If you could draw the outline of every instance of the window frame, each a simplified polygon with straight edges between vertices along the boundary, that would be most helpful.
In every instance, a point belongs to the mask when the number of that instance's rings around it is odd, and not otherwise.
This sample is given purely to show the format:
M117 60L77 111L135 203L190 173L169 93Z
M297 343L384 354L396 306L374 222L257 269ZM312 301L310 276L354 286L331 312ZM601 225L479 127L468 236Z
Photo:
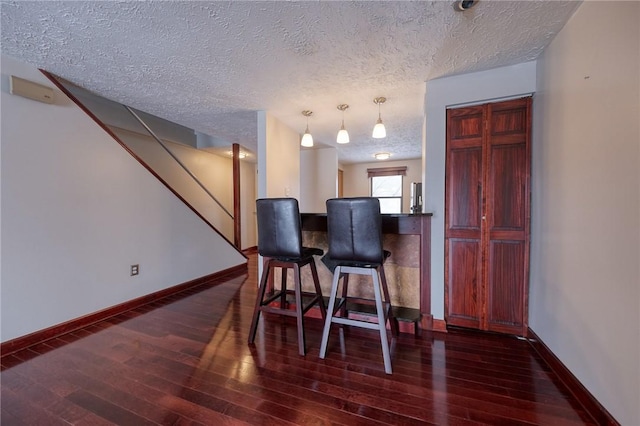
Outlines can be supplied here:
M406 174L407 166L400 166L398 167L371 168L367 168L367 172L369 181L369 193L371 197L379 198L379 200L386 199L399 199L400 202L399 211L390 214L398 214L402 213L402 209L404 198L404 177ZM378 177L387 177L389 176L400 176L400 196L377 196L373 194L374 185L373 184L373 178Z

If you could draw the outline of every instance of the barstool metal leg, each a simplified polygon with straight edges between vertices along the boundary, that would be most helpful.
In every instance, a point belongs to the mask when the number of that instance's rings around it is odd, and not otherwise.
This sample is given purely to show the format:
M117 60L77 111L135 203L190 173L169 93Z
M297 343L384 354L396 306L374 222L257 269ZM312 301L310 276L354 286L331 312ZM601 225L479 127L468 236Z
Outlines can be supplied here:
M385 369L386 374L392 374L392 370L391 363L389 346L387 336L385 313L381 295L379 275L377 269L370 269L371 275L373 282L376 307L377 311L378 323Z
M280 300L280 308L282 309L286 309L287 307L286 294L287 296L287 276L288 268L284 267L280 267L281 275L281 282L280 289L281 293Z
M259 317L261 312L261 307L264 297L267 286L269 275L271 271L270 262L266 260L263 264L263 272L257 295L253 316L248 339L248 343L253 343L255 339Z
M346 317L348 316L347 307L347 303L346 303L348 295L349 274L347 273L348 274L343 274L342 279L343 280L342 285L342 298L343 302L341 308L341 315L342 317Z
M320 309L323 322L326 318L326 310L323 298L316 266L315 261L310 262L311 273L312 271L312 277L317 296L318 296L318 302Z
M300 271L300 266L296 263L293 268L294 270L294 282L295 294L296 312L298 341L299 353L301 356L305 356L306 352L303 313L302 297L302 293Z
M322 339L319 357L322 359L325 359L328 342L328 339L334 313L336 299L339 279L341 274L341 266L337 266L334 272L333 281L330 296L329 304L327 308L327 313L324 326Z
M397 337L399 334L399 326L398 321L393 314L391 300L387 284L385 271L383 265L380 265L378 268L382 286L383 293L385 298L384 303L388 304L389 308L388 316L392 333L392 335Z

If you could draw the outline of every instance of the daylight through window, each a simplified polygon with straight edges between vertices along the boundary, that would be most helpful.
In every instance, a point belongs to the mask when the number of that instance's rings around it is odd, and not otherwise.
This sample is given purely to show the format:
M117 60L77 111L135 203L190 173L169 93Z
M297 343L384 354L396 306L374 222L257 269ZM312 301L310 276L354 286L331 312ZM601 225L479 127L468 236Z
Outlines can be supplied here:
M398 167L396 168L387 168L369 169L367 170L370 181L370 196L379 198L380 202L381 213L402 213L402 197L403 177L406 173L406 167Z

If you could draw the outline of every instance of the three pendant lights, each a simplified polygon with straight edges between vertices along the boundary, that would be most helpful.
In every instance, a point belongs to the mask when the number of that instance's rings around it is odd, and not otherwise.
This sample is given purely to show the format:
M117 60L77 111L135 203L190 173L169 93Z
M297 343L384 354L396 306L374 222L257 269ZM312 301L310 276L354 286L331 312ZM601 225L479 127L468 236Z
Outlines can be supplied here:
M380 105L386 101L386 97L377 97L372 101L378 105L379 112L377 121L373 129L372 137L378 139L386 137L386 130L381 118ZM349 104L341 104L336 107L342 112L342 120L340 129L338 132L336 142L339 144L345 144L350 142L349 135L344 125L344 111L349 108ZM306 147L313 147L313 138L309 131L308 120L313 113L312 111L306 110L302 111L302 113L307 119L305 132L301 140L301 146Z

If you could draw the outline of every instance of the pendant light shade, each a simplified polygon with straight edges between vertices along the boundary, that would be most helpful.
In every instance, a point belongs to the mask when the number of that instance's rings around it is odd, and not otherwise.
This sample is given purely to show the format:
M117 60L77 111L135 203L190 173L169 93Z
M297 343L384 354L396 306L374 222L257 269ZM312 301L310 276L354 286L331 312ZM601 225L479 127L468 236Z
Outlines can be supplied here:
M345 104L341 104L337 106L338 110L342 111L342 122L341 127L337 135L336 143L341 144L345 144L350 142L349 135L347 131L344 126L344 112L348 107L349 109L349 105Z
M312 115L314 113L311 111L305 110L301 112L306 118L307 116L307 123L305 132L301 140L301 146L306 147L313 147L314 145L313 138L309 131L308 122L308 117Z
M373 100L374 103L378 105L379 109L379 116L372 133L372 137L378 139L386 137L386 130L384 125L381 119L380 105L386 101L386 97L378 97Z
M306 147L313 147L314 145L313 137L312 136L309 132L308 126L301 140L301 146Z
M372 137L378 139L387 137L386 136L386 130L384 124L383 124L381 119L379 118L374 128L372 133Z
M346 144L350 142L349 135L346 129L345 130L343 125L342 127L337 134L337 143L340 144Z

